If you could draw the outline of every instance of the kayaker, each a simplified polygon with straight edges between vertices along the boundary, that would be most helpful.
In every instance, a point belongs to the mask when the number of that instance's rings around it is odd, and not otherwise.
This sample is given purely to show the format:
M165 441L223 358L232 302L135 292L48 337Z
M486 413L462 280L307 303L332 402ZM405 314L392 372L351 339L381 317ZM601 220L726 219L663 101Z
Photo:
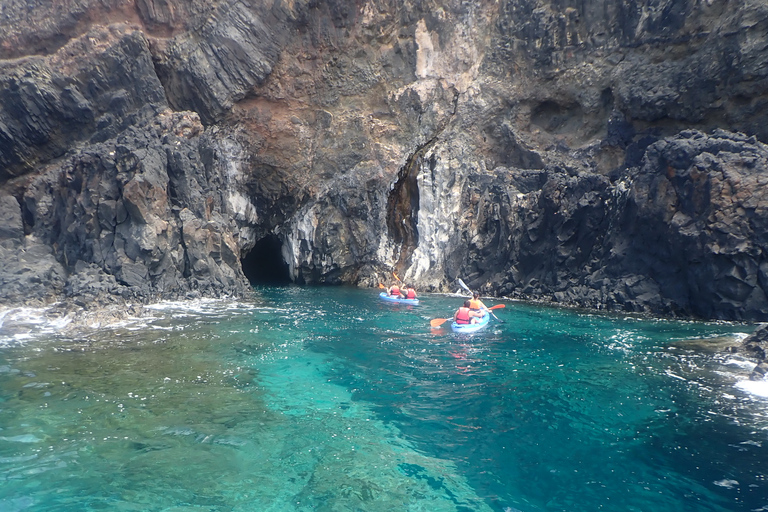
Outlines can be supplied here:
M398 298L402 297L401 293L401 289L397 283L394 283L387 291L388 295L392 297L398 297Z
M417 294L413 288L407 285L404 285L403 290L402 288L400 292L403 298L412 300L417 298Z
M478 322L478 319L483 317L486 313L482 312L478 310L474 310L470 308L470 300L465 300L464 305L457 310L454 315L454 321L458 324L474 324Z
M479 298L479 292L473 292L473 297L470 301L470 309L477 311L482 311L486 312L490 310L487 307Z

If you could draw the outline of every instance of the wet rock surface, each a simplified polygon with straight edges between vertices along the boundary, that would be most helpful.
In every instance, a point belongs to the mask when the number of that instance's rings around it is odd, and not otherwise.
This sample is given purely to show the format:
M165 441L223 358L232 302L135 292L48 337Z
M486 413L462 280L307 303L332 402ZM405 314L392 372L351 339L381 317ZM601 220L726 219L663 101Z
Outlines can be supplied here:
M394 271L423 290L449 290L459 277L485 294L547 300L587 307L708 318L762 320L768 313L764 182L768 168L764 114L768 99L768 7L759 0L743 0L736 6L693 1L621 3L592 0L569 6L543 0L425 4L414 2L177 2L173 0L75 0L67 5L6 1L0 19L0 284L0 302L109 304L201 295L214 296L249 293L242 265L251 251L278 245L289 279L297 283L374 285Z
M758 362L752 371L750 375L750 380L760 381L768 379L768 324L759 324L753 333L742 340L739 344L728 347L728 352L738 354Z

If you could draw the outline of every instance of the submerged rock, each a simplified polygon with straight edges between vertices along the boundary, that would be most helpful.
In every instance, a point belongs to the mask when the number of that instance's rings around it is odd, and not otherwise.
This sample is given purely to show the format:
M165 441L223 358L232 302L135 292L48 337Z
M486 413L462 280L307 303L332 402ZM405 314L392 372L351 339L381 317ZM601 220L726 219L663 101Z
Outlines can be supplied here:
M729 347L728 350L732 353L740 354L750 359L759 361L750 375L750 380L757 381L765 380L768 373L768 324L760 324L753 333L743 339L741 343L737 345Z
M755 381L761 381L766 379L766 375L768 375L768 363L764 362L761 362L754 368L750 375L750 380Z
M767 359L768 351L768 325L760 324L751 335L744 339L740 345L734 348L735 352L743 353L750 357L762 362Z

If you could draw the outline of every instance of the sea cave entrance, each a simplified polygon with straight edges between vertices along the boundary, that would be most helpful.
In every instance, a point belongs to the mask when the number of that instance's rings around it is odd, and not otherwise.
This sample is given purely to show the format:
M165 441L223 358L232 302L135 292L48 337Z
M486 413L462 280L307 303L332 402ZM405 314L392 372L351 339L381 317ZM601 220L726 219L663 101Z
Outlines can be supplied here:
M276 235L271 234L257 241L253 247L241 260L242 270L246 277L252 285L260 285L283 286L291 283L289 268L282 255L282 243Z

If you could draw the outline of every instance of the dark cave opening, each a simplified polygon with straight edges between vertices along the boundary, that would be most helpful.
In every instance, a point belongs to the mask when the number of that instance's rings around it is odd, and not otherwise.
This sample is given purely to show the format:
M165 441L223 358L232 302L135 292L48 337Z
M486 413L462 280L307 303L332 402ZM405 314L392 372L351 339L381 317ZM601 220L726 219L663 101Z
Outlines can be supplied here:
M291 283L289 268L282 255L282 243L276 235L268 235L255 243L252 249L241 260L242 270L246 277L252 285L260 285L283 286Z

